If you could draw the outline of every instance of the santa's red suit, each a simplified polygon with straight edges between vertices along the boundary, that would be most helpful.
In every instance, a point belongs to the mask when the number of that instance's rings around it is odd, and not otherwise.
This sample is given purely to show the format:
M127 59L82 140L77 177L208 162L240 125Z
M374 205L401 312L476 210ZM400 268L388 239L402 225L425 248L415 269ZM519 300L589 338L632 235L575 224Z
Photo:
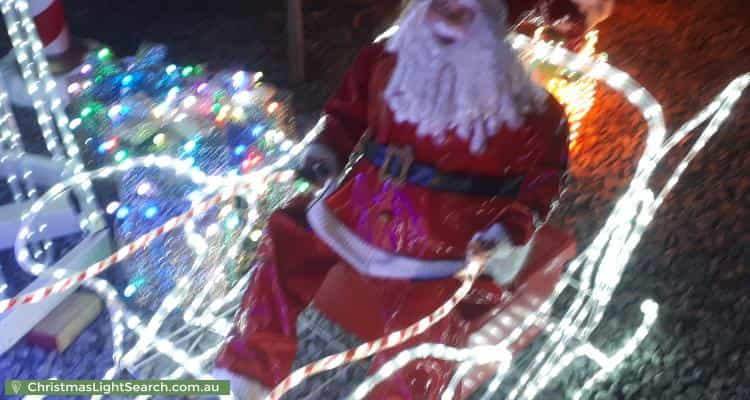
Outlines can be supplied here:
M415 124L398 121L383 94L395 68L397 56L387 51L384 42L364 48L325 107L326 120L316 145L334 153L342 166L355 149L366 152L341 182L316 201L303 197L272 215L257 257L257 266L238 315L236 327L217 359L217 367L271 389L294 369L305 364L406 327L440 307L460 285L452 276L463 267L469 241L475 235L498 223L515 246L524 247L557 198L567 164L567 124L562 107L548 95L541 110L512 129L507 123L485 141L478 152L457 132L447 131L440 141L417 132ZM478 319L502 299L504 289L488 275L480 278L467 298L450 315L407 344L381 354L345 372L332 372L288 398L330 399L344 397L365 374L371 373L401 350L423 342L435 342L462 347ZM372 391L370 399L437 399L452 375L452 365L435 360L426 360L408 365ZM478 177L502 188L497 194L477 193L476 188L451 190L435 189L408 169L412 164L427 166L446 177ZM511 2L508 14L513 22L538 2ZM324 383L348 387L338 391ZM576 13L565 18L579 18Z

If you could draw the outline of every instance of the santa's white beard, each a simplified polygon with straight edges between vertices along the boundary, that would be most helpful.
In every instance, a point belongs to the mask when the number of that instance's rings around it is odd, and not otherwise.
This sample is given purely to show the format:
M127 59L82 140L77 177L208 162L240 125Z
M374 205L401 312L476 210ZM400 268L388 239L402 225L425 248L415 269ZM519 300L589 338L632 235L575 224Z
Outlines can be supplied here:
M402 17L399 30L386 43L387 51L397 54L397 62L384 94L385 99L394 113L397 122L408 122L417 126L417 133L421 136L430 136L439 144L449 130L453 128L459 137L469 142L471 151L475 153L481 153L488 138L498 133L503 124L515 129L522 123L526 114L541 109L547 96L543 90L532 82L509 44L491 28L487 16L479 16L470 28L466 38L453 45L441 46L424 20L429 1L414 4Z

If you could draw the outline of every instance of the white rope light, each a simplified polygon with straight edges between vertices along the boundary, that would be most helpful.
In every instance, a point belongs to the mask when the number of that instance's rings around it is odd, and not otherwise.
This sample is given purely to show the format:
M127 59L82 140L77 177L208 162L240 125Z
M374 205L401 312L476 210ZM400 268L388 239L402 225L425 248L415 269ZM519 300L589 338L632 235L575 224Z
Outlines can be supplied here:
M648 133L646 147L637 167L634 179L597 236L589 247L571 262L566 275L572 278L580 270L582 284L561 322L567 328L554 331L542 347L533 362L510 393L509 399L521 398L532 399L556 374L549 374L559 366L574 332L585 339L599 323L632 253L663 200L676 183L688 164L714 134L730 114L730 110L750 81L750 74L738 78L704 111L682 128L665 144L666 131L661 107L649 93L626 74L605 63L586 59L562 49L553 50L543 43L533 44L527 36L512 34L510 38L514 49L534 52L535 56L605 82L615 90L620 92L641 111L648 125ZM648 181L661 160L673 146L710 116L713 112L717 112L714 118L686 156L655 200L652 191L648 189ZM653 310L653 315L647 314L642 327L610 363L618 363L633 351L646 335L655 317L657 305L645 302L647 310ZM547 314L559 296L568 286L569 279L563 279L556 286L551 297L541 305L538 314ZM527 328L537 322L535 316L530 316L499 345L509 345L516 341ZM499 386L504 373L498 373L490 384L490 390L482 399L488 399ZM596 382L613 370L611 364L603 368L590 382ZM584 290L591 290L592 296L585 295ZM394 359L388 371L397 363Z
M21 263L25 263L29 270L40 271L48 267L41 263L32 261L26 248L27 241L32 239L33 233L30 227L38 213L52 201L56 199L66 191L77 186L82 182L89 182L93 179L107 178L113 174L125 172L136 167L157 167L171 169L178 176L187 178L196 185L204 185L207 181L207 176L199 170L194 168L186 161L164 156L155 156L151 155L135 160L130 160L114 166L108 166L95 171L79 173L53 186L31 205L29 211L22 214L20 227L16 238L15 251L16 259Z
M16 173L18 167L23 166L24 156L26 155L16 121L10 106L8 93L3 82L0 82L0 167L6 175L6 181L13 197L14 202L20 203L29 199L34 201L37 197L37 191L33 183L33 170L28 168L23 169L20 175ZM32 247L35 259L39 258L46 249L46 262L50 262L52 254L48 250L52 249L52 241L45 241L40 249L35 243ZM15 160L14 166L9 165L11 155Z
M585 340L599 323L632 253L662 202L677 182L689 163L711 138L730 114L732 108L750 82L750 75L744 75L736 79L709 107L680 129L665 144L666 130L661 107L648 92L623 72L604 63L587 60L564 50L546 48L544 44L531 45L530 38L520 35L511 35L510 39L514 48L531 50L549 60L553 55L555 63L604 82L621 93L639 109L649 127L645 150L638 164L633 180L591 245L570 263L566 276L555 288L551 297L540 306L537 314L547 315L574 276L579 276L580 288L559 324L566 328L553 331L544 343L536 357L511 392L509 398L534 398L570 360L567 350L574 335L580 340ZM510 364L511 356L507 349L517 340L528 327L537 323L536 316L530 316L505 339L495 346L479 346L460 350L432 344L424 345L402 352L356 389L350 398L363 398L376 385L413 359L431 357L463 362L461 372L468 369L464 365L500 362L501 366L491 384L485 398L497 389ZM601 365L601 370L585 384L581 391L587 390L614 370L618 364L634 351L647 334L656 317L657 306L647 301L642 307L644 322L629 341L611 357L607 358L588 347L578 347ZM647 183L659 163L675 144L713 115L712 120L656 198ZM134 166L134 162L126 163L94 173L81 173L54 187L33 205L26 217L16 245L17 250L30 238L28 227L32 215L40 211L48 199L59 195L67 185L80 184L96 176L103 177ZM313 131L301 142L291 146L288 154L279 158L274 164L245 176L221 177L214 189L227 188L244 182L264 185L264 179L273 171L285 165L315 137L317 132ZM177 352L172 359L195 366L194 362ZM139 321L134 321L131 327L145 336L151 331L144 331ZM188 315L188 320L201 322L210 321L211 317ZM215 302L208 308L210 316L222 307ZM172 377L189 371L183 367L172 372ZM17 54L20 63L27 61L19 50ZM209 351L199 357L199 364L205 360ZM7 18L6 8L9 2L3 2L3 11ZM250 229L251 224L249 219L243 231ZM30 92L35 93L33 84L29 84ZM170 350L175 346L157 346ZM137 348L134 354L142 352L143 348ZM51 153L56 148L48 144Z
M43 53L43 46L38 36L36 28L30 15L28 3L24 0L5 0L0 6L17 61L37 115L37 120L47 147L53 161L57 161L64 165L64 175L70 175L84 171L84 167L80 157L80 151L68 126L69 120L64 111L64 103L56 88L57 84L49 72L47 61ZM98 209L90 181L84 181L76 188L77 196L81 199L84 212L89 213L81 218L81 229L91 228L92 231L104 226L104 221ZM35 275L42 271L31 267L44 264L32 263L28 258L24 261L19 261L19 265L27 271ZM62 145L55 132L55 124L62 138Z

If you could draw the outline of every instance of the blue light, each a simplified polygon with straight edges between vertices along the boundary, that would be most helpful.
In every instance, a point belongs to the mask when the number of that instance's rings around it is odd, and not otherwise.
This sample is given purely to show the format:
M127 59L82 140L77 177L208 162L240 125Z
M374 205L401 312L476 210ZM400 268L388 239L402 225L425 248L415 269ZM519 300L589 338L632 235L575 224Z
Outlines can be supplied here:
M197 145L197 144L195 140L189 140L191 141L186 142L184 146L184 151L189 154L190 153L192 153L195 149Z
M265 126L261 125L257 125L253 128L252 133L253 136L258 136L263 133L264 129L265 131Z
M155 217L158 212L158 208L155 206L150 206L145 210L144 215L147 219L151 219L151 218Z
M245 152L247 148L245 145L238 145L234 150L234 154L237 156L242 156Z
M133 285L131 284L126 287L123 292L124 297L129 298L136 292L137 288Z
M101 143L98 147L97 151L99 152L97 153L103 154L107 153L109 147L107 143L105 142L106 143Z
M119 208L116 213L116 217L121 220L126 218L127 217L129 213L129 208L126 206L122 206L124 207Z
M232 215L227 221L225 226L229 229L235 229L240 224L240 220L238 216L234 215Z
M129 75L125 75L122 79L122 83L124 86L128 86L133 82L134 78L132 75L128 74Z

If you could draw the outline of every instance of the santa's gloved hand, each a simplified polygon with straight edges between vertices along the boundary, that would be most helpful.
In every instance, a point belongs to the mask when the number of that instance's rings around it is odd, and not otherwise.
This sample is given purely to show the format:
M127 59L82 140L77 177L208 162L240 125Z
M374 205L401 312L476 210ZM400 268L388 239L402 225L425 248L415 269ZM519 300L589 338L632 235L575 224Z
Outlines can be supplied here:
M324 145L320 144L312 144L307 149L303 155L302 160L296 171L300 176L314 184L322 186L327 180L338 175L340 168L338 160L335 153L331 149Z
M502 285L506 285L512 282L516 277L525 264L528 253L531 247L530 243L526 245L518 246L514 245L506 230L499 224L493 224L491 227L484 231L475 234L470 243L468 249L471 256L479 257L483 260L485 267L484 272L489 275L497 282Z

